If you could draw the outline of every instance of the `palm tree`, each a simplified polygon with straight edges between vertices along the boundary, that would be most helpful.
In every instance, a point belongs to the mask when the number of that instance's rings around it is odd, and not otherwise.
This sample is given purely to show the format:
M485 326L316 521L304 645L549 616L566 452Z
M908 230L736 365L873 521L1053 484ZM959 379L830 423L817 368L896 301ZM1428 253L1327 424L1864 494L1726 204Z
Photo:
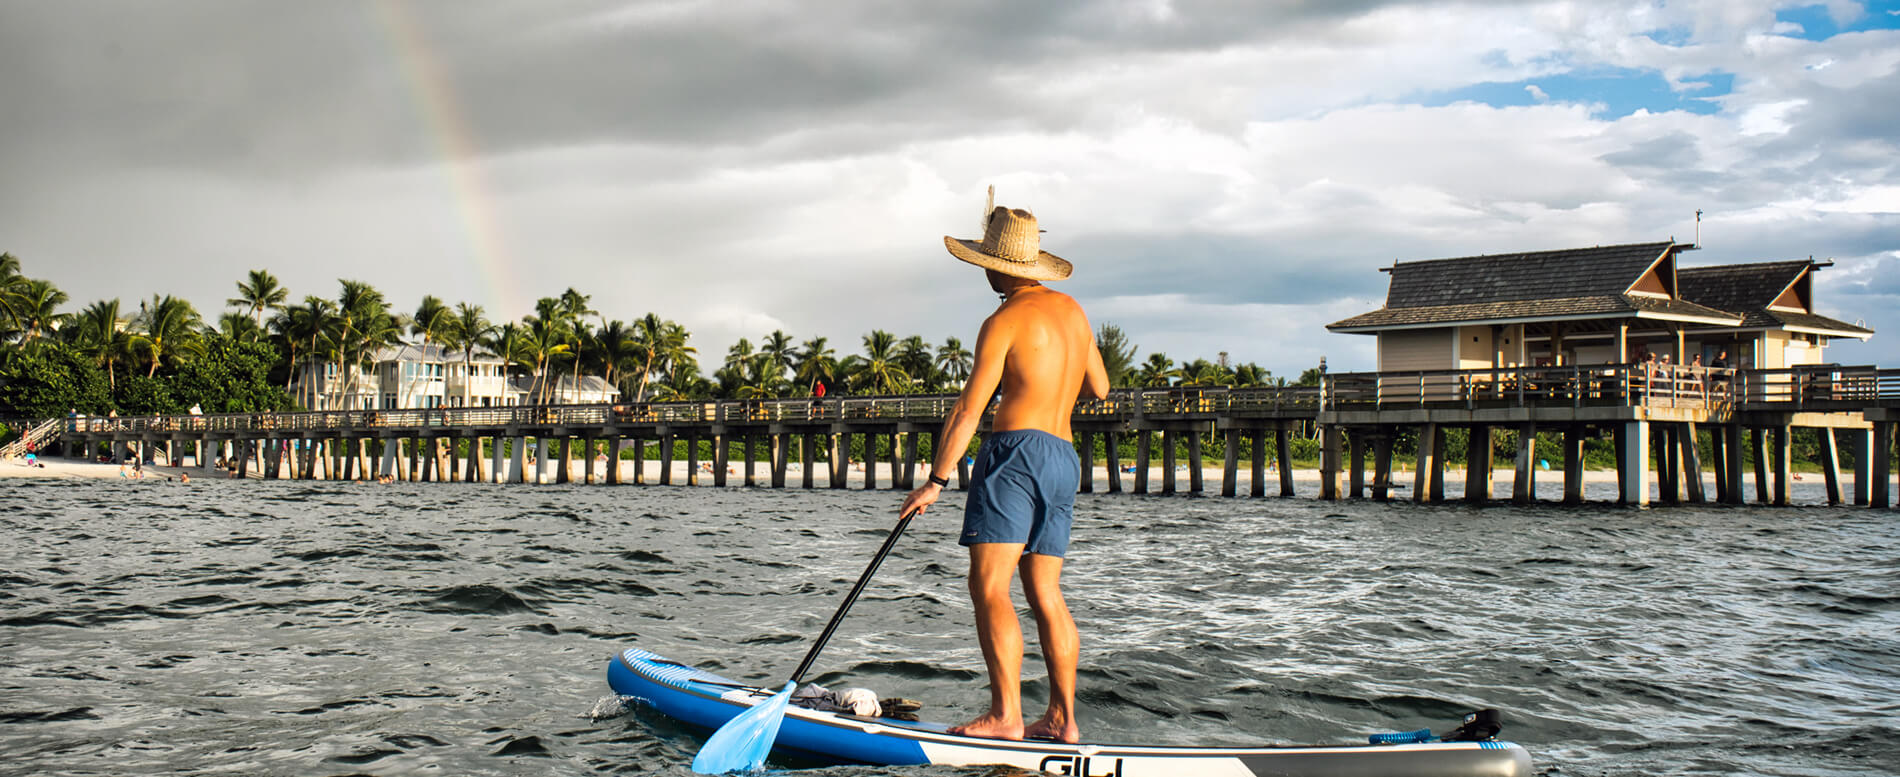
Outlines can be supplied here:
M376 351L382 347L399 343L403 327L400 319L389 312L387 302L381 293L368 284L360 281L342 280L336 307L338 320L336 354L339 377L337 406L342 407L355 393L355 370L357 366L373 363Z
M58 327L66 317L56 310L68 301L68 295L49 281L38 279L21 279L9 285L6 294L12 299L10 307L15 323L14 329L22 332L22 342L29 344L38 339L45 330Z
M969 379L973 366L973 354L962 346L959 339L955 337L948 337L937 351L935 363L935 373L950 386L961 386Z
M463 393L461 406L466 407L472 405L472 357L474 352L494 330L494 325L485 318L483 307L462 302L456 306L443 340L444 347L462 351L463 357Z
M862 338L866 354L861 358L854 356L848 359L852 367L849 371L857 386L879 394L892 394L899 393L911 385L912 379L897 363L897 341L893 334L880 330L874 330Z
M538 395L534 400L536 404L548 404L553 391L550 382L551 367L554 361L571 353L567 340L568 336L562 302L559 298L545 297L537 301L536 313L523 318L523 332L534 353L534 373L538 382Z
M271 327L282 341L289 359L289 376L286 380L286 392L291 389L299 369L327 363L329 354L334 346L335 327L338 321L334 302L309 294L300 305L285 306L272 320ZM308 402L299 397L305 408L314 408L321 383L321 370L311 368L305 381L308 385ZM299 350L303 352L300 361Z
M1125 387L1132 385L1136 370L1134 359L1138 349L1120 328L1110 323L1104 322L1099 328L1096 339L1098 349L1102 357L1106 373L1112 386Z
M140 311L134 320L135 333L130 340L130 349L148 362L147 378L153 376L161 363L176 363L181 357L202 353L202 343L198 333L201 326L199 315L188 301L167 295L161 297L156 295L150 304L142 303Z
M1136 374L1138 385L1145 387L1166 387L1177 373L1172 360L1162 353L1158 352L1151 354L1144 364L1137 370Z
M1271 373L1252 362L1236 366L1232 373L1232 385L1236 387L1254 387L1267 385L1271 378Z
M574 363L573 378L576 392L580 392L583 363L581 357L589 338L589 331L584 321L586 316L598 314L588 304L592 296L582 294L570 286L560 297L559 310L569 349L569 358Z
M797 354L793 339L782 330L774 330L759 345L760 376L777 383L783 383L785 377L790 371Z
M131 339L120 317L120 303L118 299L97 301L79 313L72 328L73 341L83 354L108 371L109 389L116 391L116 365L132 358Z
M589 351L591 362L602 369L602 379L609 386L615 385L616 374L621 372L636 358L638 347L633 331L626 323L618 320L604 321L600 328L594 332L590 339Z
M263 311L281 309L288 297L288 292L272 274L265 270L258 269L249 271L246 281L237 282L238 296L227 300L226 305L247 309L259 329L263 329Z
M452 337L456 321L454 312L439 298L432 295L424 295L409 323L409 334L421 336L424 345L435 344L440 345Z
M0 339L9 339L22 330L18 323L19 319L16 291L27 280L21 273L21 264L18 258L9 253L0 253Z
M535 365L536 355L523 326L513 322L508 322L492 328L490 334L483 342L483 347L502 359L507 366L512 367L514 372L532 374Z
M1179 378L1178 386L1187 387L1209 387L1227 385L1232 381L1232 374L1217 363L1201 359L1197 359L1184 364L1176 372Z
M207 326L206 335L222 335L235 342L246 343L259 341L264 333L247 313L235 311L226 311L220 315L217 325L213 327Z
M827 338L821 336L806 340L795 355L794 375L798 385L814 393L819 382L836 383L839 373L839 364L834 351L827 345Z
M912 335L899 342L896 361L906 374L911 376L914 388L933 391L938 381L934 368L934 358L926 339L917 335Z

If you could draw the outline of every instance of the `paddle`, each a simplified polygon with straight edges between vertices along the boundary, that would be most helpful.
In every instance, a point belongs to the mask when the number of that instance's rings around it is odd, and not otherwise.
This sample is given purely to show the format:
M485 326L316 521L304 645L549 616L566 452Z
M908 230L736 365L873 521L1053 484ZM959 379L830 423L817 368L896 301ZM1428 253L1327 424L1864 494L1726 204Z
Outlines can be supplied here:
M735 771L752 771L761 767L776 737L791 695L823 649L916 513L912 511L901 517L845 599L784 687L769 698L734 717L715 731L699 752L691 766L699 774L723 774Z

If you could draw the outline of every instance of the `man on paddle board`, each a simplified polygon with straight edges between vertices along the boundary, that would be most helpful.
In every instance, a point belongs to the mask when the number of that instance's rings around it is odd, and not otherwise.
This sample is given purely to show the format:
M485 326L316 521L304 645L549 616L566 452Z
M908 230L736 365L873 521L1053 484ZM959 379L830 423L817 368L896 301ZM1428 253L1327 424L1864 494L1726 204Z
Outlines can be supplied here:
M1080 736L1074 706L1079 637L1059 586L1081 468L1072 441L1070 414L1079 397L1105 398L1110 383L1084 311L1075 300L1040 283L1069 277L1071 264L1040 249L1036 216L1025 210L994 207L986 214L981 242L944 237L947 249L958 259L984 268L991 287L1003 297L1002 305L984 321L976 341L973 370L938 437L930 481L907 496L901 513L925 509L938 499L951 471L962 457L993 395L1000 393L991 428L976 457L960 543L970 549L969 587L975 611L979 641L991 680L990 710L951 733L1007 739L1041 737L1075 743ZM1009 586L1017 569L1037 624L1050 682L1050 700L1044 716L1025 727L1021 705L1020 674L1024 643Z

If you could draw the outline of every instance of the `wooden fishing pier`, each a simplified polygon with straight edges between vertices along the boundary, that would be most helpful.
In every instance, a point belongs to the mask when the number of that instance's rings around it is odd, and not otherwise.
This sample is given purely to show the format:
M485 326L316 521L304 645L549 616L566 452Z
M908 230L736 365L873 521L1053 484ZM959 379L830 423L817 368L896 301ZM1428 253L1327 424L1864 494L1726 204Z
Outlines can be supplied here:
M1900 420L1900 370L1831 366L1760 370L1608 365L1333 374L1318 387L1119 389L1105 399L1078 402L1073 418L1076 446L1085 463L1106 459L1108 493L1125 491L1123 465L1133 465L1132 493L1203 493L1202 466L1187 466L1185 485L1177 480L1176 451L1185 443L1187 464L1200 463L1202 440L1219 436L1225 453L1221 496L1239 496L1241 450L1249 450L1248 496L1267 496L1267 461L1278 460L1278 496L1295 496L1290 440L1310 429L1320 438L1320 499L1392 498L1394 441L1404 434L1418 441L1409 498L1423 503L1445 500L1445 431L1468 429L1473 450L1488 450L1496 429L1518 431L1512 502L1535 500L1538 431L1562 433L1564 503L1583 502L1583 442L1608 436L1616 449L1619 502L1647 505L1653 471L1660 503L1745 503L1743 445L1753 447L1755 502L1788 505L1794 428L1818 429L1828 502L1891 507L1895 423ZM239 473L279 479L368 479L380 476L432 482L622 483L621 466L598 466L627 446L659 443L658 484L673 485L675 441L687 442L685 485L727 486L737 445L745 484L784 488L795 473L800 487L846 488L851 464L863 465L862 487L908 489L916 485L920 440L939 431L955 396L933 395L415 410L376 410L67 419L58 426L69 456L95 454L103 447L167 450L170 462L191 456L210 473L223 459ZM1492 457L1468 456L1463 498L1479 504L1494 499ZM1852 452L1853 478L1844 479L1838 459L1840 450ZM1706 429L1713 455L1706 463L1695 440ZM1120 461L1121 442L1133 435L1135 460ZM1158 442L1161 483L1148 482ZM709 473L699 467L701 443L710 443ZM649 483L642 455L630 481ZM853 435L868 460L850 463ZM1705 488L1705 468L1715 475L1713 500ZM820 464L828 465L825 483L814 483ZM1089 493L1099 485L1091 475L1079 487Z

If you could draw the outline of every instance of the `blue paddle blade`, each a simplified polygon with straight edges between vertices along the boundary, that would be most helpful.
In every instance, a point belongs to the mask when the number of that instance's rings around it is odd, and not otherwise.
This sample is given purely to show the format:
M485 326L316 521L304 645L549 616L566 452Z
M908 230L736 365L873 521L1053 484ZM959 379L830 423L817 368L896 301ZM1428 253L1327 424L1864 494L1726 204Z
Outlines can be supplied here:
M737 771L751 771L760 769L775 740L796 682L788 682L781 691L733 718L715 731L693 760L692 769L698 774L724 774Z

